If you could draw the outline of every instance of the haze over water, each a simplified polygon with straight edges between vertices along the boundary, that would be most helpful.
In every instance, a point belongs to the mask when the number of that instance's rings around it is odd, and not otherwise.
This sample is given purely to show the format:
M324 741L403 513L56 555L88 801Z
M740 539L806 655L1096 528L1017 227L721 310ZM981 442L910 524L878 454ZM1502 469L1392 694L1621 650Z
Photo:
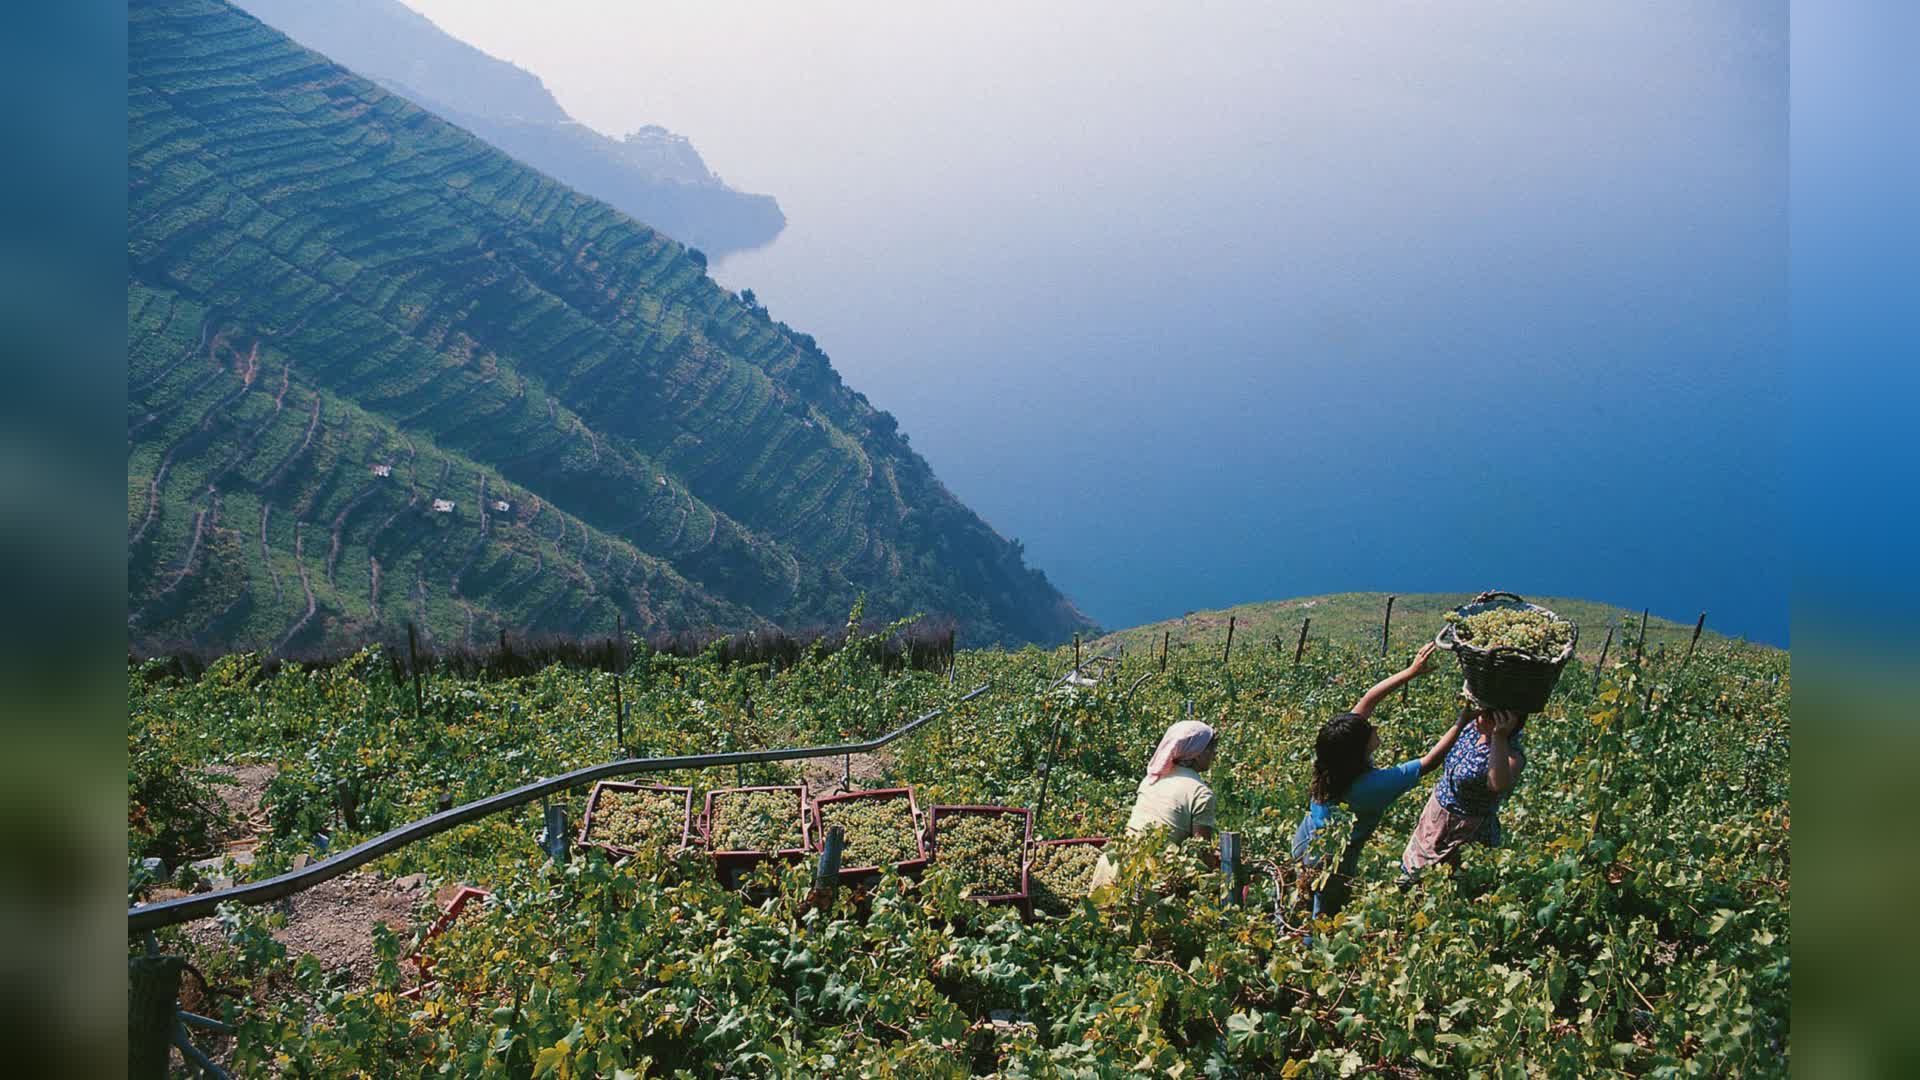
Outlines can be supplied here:
M1786 4L1777 2L1513 4L670 4L408 0L452 33L539 74L574 116L610 134L657 122L689 136L713 168L738 188L775 194L790 220L777 242L711 268L726 286L752 289L775 317L815 336L848 383L891 412L941 477L1097 620L1113 628L1227 604L1331 591L1507 589L1593 598L1686 619L1705 608L1719 630L1785 643L1788 617L1786 472Z

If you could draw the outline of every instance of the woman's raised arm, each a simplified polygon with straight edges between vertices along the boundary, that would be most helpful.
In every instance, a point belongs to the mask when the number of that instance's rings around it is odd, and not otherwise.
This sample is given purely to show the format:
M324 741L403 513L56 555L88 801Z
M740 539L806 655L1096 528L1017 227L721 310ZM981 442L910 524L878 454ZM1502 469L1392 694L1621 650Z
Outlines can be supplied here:
M1350 711L1363 718L1370 717L1375 708L1387 695L1426 671L1429 658L1435 646L1430 642L1422 646L1411 663L1404 669L1378 682L1363 695Z
M1491 714L1492 728L1489 737L1488 787L1496 793L1507 792L1516 783L1524 763L1524 756L1510 748L1509 738L1524 718L1523 712L1499 711Z

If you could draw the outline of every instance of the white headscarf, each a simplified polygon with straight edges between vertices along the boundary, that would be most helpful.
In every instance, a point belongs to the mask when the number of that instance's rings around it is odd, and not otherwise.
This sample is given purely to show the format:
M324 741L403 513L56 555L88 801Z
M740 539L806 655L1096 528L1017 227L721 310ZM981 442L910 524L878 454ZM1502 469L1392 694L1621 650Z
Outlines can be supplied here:
M1146 781L1150 785L1170 774L1180 761L1192 759L1204 751L1215 737L1215 731L1209 724L1195 720L1182 720L1171 725L1156 747L1148 763Z

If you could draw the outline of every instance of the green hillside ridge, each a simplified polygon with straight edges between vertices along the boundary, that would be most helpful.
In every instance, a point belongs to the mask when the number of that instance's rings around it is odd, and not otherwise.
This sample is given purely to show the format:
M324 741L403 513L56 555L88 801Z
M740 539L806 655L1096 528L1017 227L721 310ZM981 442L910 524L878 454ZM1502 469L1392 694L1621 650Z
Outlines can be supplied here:
M1303 621L1311 618L1308 634L1309 648L1329 642L1378 650L1387 592L1352 592L1245 604L1223 609L1191 612L1184 616L1113 632L1083 645L1096 652L1123 647L1129 652L1151 648L1157 653L1169 633L1174 654L1210 652L1217 655L1225 646L1230 621L1233 628L1235 650L1258 647L1294 653ZM1574 621L1581 628L1576 654L1590 660L1598 657L1610 628L1630 628L1631 634L1615 633L1614 648L1637 637L1641 612L1587 600L1528 596L1530 600ZM1390 651L1406 651L1434 638L1446 614L1472 599L1475 592L1396 594L1392 615ZM1648 616L1646 650L1685 648L1693 633L1693 623ZM1701 637L1701 647L1748 643L1713 631L1710 617Z
M879 618L922 612L953 616L968 641L1058 641L1089 624L1020 553L951 495L885 414L841 381L815 343L711 282L702 255L547 177L218 0L136 0L128 10L128 624L131 643L296 649L340 648L413 619L436 644L492 641L498 633L605 634L619 617L637 631L838 623L861 593Z
M322 5L305 0L240 0L239 6L290 37L470 131L527 164L715 257L771 242L785 226L785 217L773 197L736 191L714 175L688 140L651 124L616 141L572 119L536 75L459 40L398 0L335 0Z

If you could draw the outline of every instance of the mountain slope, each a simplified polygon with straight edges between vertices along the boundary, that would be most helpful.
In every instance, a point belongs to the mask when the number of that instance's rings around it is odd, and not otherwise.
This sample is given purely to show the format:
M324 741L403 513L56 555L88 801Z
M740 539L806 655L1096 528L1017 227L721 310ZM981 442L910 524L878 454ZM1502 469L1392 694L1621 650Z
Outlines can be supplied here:
M1217 656L1224 647L1231 621L1236 654L1244 648L1280 649L1290 655L1296 648L1303 621L1310 619L1309 643L1333 641L1350 646L1378 649L1388 593L1345 593L1247 604L1219 610L1193 612L1181 617L1113 632L1090 643L1094 651L1123 646L1129 650L1159 649L1168 642L1177 656L1183 649ZM1594 659L1605 645L1609 628L1615 628L1613 654L1638 635L1640 613L1586 600L1549 597L1527 597L1574 621L1580 628L1578 655ZM1446 614L1472 598L1472 593L1397 594L1390 629L1392 649L1409 653L1422 642L1432 640ZM1693 624L1649 616L1646 650L1685 648L1694 630ZM1736 641L1709 629L1702 632L1701 645L1727 645Z
M489 639L497 632L603 632L620 616L637 629L837 621L862 591L872 614L949 613L969 640L1057 640L1086 622L1008 543L949 494L883 413L845 386L811 339L767 318L706 278L703 257L602 203L577 193L217 0L137 0L129 5L128 153L129 319L129 634L136 640L296 647L344 643L407 616L444 640Z
M465 128L527 164L682 241L714 256L771 242L786 221L773 197L734 191L711 172L687 139L650 125L616 141L572 120L537 76L455 38L398 0L338 0L320 5L307 0L242 0L239 6L290 37Z

